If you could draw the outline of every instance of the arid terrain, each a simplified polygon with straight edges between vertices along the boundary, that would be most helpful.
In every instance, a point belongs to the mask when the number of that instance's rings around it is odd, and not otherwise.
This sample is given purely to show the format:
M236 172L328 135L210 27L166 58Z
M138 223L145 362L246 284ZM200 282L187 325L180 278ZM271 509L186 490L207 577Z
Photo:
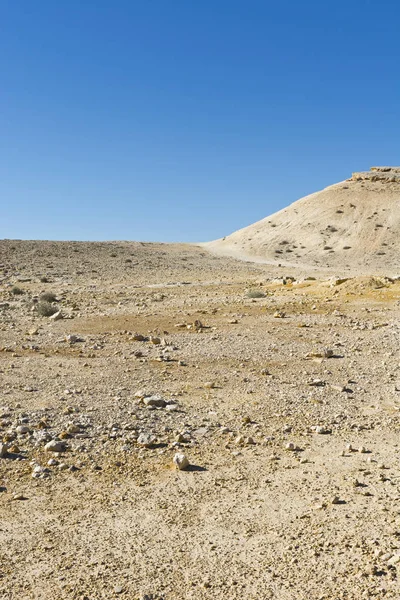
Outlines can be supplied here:
M400 248L400 167L372 167L370 171L355 173L348 179L298 200L282 210L228 236L207 244L208 249L219 254L272 263L279 263L289 268L296 266L338 269L343 273L353 274L390 273L398 275Z
M0 463L0 597L5 600L50 599L238 599L326 600L400 597L400 471L399 278L365 276L339 280L334 273L242 262L213 255L197 246L131 243L28 242L0 241L1 284L0 317L1 454ZM176 453L185 454L191 467L179 471L172 462Z

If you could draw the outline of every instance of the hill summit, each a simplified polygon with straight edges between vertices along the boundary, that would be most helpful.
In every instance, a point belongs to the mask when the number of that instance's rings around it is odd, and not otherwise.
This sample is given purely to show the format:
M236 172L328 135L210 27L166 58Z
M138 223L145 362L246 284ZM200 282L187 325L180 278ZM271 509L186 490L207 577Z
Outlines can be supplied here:
M279 263L283 266L311 266L357 273L375 273L398 274L400 251L400 167L387 167L372 167L369 171L353 173L351 178L300 199L284 209L251 225L206 245L213 252L244 259L272 263Z

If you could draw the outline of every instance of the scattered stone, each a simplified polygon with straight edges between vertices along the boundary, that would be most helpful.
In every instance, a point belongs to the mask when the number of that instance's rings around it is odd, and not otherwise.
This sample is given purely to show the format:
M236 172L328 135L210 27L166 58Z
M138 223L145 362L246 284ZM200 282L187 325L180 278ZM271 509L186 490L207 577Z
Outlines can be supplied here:
M17 434L28 434L30 431L29 427L26 425L20 425L16 427L16 430Z
M66 432L68 434L76 434L80 433L81 429L79 426L73 423L69 423L67 427Z
M185 455L181 453L176 453L173 458L173 462L177 469L180 470L187 470L190 465L189 461Z
M288 451L296 451L296 446L293 442L289 442L285 445L285 449Z
M13 495L12 500L27 500L27 497L23 495L25 494L19 493Z
M167 403L166 402L162 397L158 395L154 395L154 396L145 397L143 401L146 406L152 406L160 408L164 408L165 407Z
M346 282L350 278L342 278L333 276L332 278L331 276L330 283L331 287L339 286L340 285Z
M62 319L64 318L62 313L61 311L57 311L57 312L50 316L49 315L49 320L53 321L57 321Z
M4 458L7 456L8 452L8 444L6 443L0 443L0 458Z
M132 337L132 340L135 341L144 341L147 339L143 335L138 333L134 333Z
M207 389L214 389L216 386L215 382L213 382L209 381L204 384L204 387Z
M314 379L313 381L309 383L310 386L315 387L322 387L326 385L325 381L324 381L320 379Z
M274 461L279 461L280 459L280 457L279 456L275 454L271 454L269 458L269 460Z
M188 437L181 433L180 433L176 436L175 440L176 442L181 443L185 443L185 444L190 442L190 440Z
M150 448L155 444L156 440L156 436L155 436L151 434L142 433L138 436L137 440L137 444L145 448Z
M45 445L45 450L49 452L53 452L60 453L65 451L66 447L65 443L61 441L56 440L52 440Z
M49 476L51 471L47 468L39 465L36 465L33 470L32 474L32 478L45 478Z
M254 439L255 438L253 438L249 436L245 438L245 444L248 445L256 445L256 443Z
M316 426L312 429L314 429L315 433L323 435L330 434L331 434L331 430L326 428L323 426Z

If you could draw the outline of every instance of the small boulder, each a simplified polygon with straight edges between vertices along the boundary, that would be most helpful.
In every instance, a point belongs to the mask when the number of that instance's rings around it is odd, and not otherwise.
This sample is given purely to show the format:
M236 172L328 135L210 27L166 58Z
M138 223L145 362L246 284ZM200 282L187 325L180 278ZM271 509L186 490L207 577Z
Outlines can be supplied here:
M146 406L153 406L159 408L163 408L166 406L166 402L161 396L157 395L152 395L154 396L145 397L143 401Z
M55 440L51 440L51 441L47 443L44 447L46 451L60 453L65 451L66 447L65 443L61 441Z
M137 444L145 448L150 448L154 445L156 441L156 437L154 435L145 433L141 433L138 437L137 440Z
M176 453L173 458L173 462L177 469L180 470L187 470L190 465L189 461L185 455L181 453Z

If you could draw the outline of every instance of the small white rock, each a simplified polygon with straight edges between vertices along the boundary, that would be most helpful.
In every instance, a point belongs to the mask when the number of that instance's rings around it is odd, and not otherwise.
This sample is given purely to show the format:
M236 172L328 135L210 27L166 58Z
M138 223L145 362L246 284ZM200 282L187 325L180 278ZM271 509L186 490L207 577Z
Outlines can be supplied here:
M318 434L322 434L322 435L331 433L331 431L323 426L315 426L314 431Z
M181 453L176 453L173 458L173 462L177 469L182 470L187 470L190 465L189 461L185 455Z
M147 448L151 447L156 441L156 437L155 436L151 434L142 433L138 436L137 441L138 445Z
M65 443L57 440L52 440L45 445L45 450L51 452L57 452L57 453L66 451L65 450Z
M28 426L26 425L20 425L16 427L16 430L17 434L26 434L30 431Z
M243 445L245 443L245 439L244 436L240 435L235 439L235 444L239 445Z

